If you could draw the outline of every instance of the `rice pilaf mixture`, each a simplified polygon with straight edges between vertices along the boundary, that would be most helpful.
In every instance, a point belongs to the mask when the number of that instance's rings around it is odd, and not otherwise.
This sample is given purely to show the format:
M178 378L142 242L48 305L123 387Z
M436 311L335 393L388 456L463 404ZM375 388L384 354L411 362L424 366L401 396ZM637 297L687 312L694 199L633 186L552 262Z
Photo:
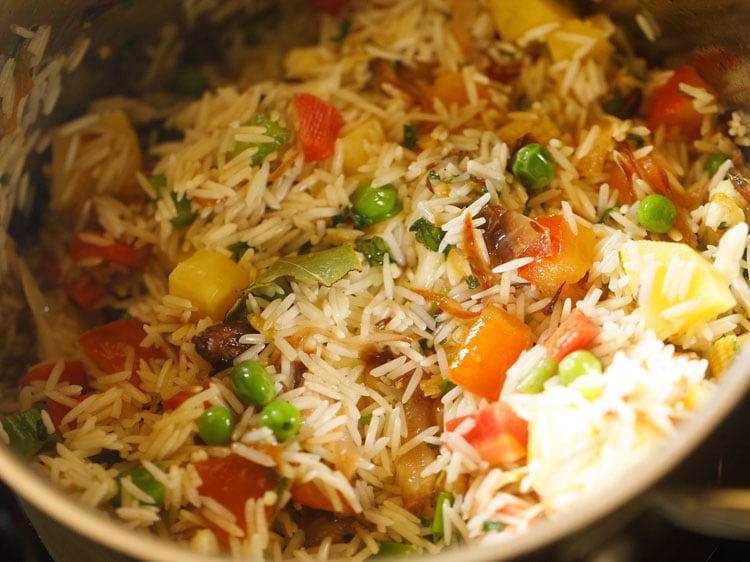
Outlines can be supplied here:
M632 55L607 15L578 15L558 1L354 0L320 3L319 43L287 52L279 80L256 81L252 76L211 88L205 71L192 67L177 80L182 98L167 111L147 99L95 101L90 112L55 129L49 170L51 202L39 252L18 267L37 331L39 361L5 397L1 436L83 503L201 552L229 552L239 558L366 558L375 554L428 553L467 542L502 542L614 484L700 406L740 347L748 328L748 213L750 196L742 150L750 144L747 115L724 106L715 88L711 52L675 69L653 69Z

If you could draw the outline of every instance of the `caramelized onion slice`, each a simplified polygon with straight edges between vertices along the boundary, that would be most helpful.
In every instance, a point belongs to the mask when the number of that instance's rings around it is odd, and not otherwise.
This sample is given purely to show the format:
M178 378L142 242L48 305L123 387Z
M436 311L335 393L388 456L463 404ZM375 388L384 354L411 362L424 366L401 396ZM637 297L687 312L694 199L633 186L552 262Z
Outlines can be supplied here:
M532 219L518 212L504 209L498 205L491 205L486 207L478 214L486 220L483 237L490 259L490 267L495 267L509 261L529 254L538 255L546 253L545 249L550 247L549 231Z

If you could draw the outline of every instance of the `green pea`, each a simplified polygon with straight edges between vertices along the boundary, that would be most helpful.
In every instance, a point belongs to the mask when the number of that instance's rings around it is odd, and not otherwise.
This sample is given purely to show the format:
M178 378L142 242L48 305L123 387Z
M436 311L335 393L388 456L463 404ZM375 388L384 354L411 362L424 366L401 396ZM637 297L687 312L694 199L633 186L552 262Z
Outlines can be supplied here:
M272 401L276 394L274 382L266 368L257 361L251 360L246 360L234 366L230 374L230 378L233 389L242 402L246 405L263 406Z
M519 392L524 393L534 394L542 392L544 388L544 383L557 373L558 366L557 362L553 359L549 357L543 357L532 369L526 376L521 379L516 388Z
M550 185L554 177L556 167L554 158L548 149L539 144L532 143L526 145L518 150L514 155L511 161L511 170L516 177L525 188L535 191L540 190Z
M602 365L598 358L592 353L586 350L576 350L565 356L560 362L558 366L558 371L560 383L565 386L569 385L573 381L580 376L585 375L602 373Z
M716 173L718 169L724 162L730 158L730 156L723 152L717 151L709 154L704 164L704 168L707 173L709 177L713 177Z
M225 445L231 442L235 424L232 413L226 408L218 405L214 405L205 410L198 419L198 433L201 439L208 445Z
M654 233L663 234L669 231L674 224L676 217L676 209L674 204L665 196L658 194L652 194L643 198L640 203L638 208L637 215L638 222L648 231Z
M296 407L285 401L272 401L264 406L260 413L259 420L259 426L270 428L278 441L285 441L295 436L299 431L301 420L300 414Z
M401 208L401 202L399 201L397 189L394 185L388 184L381 186L373 187L370 182L366 182L359 184L352 195L352 209L357 219L358 226L366 226L377 223L392 217L400 212Z

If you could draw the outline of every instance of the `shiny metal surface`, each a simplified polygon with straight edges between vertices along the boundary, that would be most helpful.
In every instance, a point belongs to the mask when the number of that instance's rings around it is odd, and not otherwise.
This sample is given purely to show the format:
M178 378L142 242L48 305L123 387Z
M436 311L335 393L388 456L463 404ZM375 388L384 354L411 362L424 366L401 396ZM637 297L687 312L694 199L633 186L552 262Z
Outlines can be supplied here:
M182 34L194 34L195 40L201 40L194 22L186 21L178 7L179 0L134 1L130 10L118 1L71 0L67 2L46 2L38 0L0 0L0 53L11 53L17 39L8 31L11 23L30 26L47 22L54 29L48 55L66 51L82 35L91 37L92 47L80 70L66 78L63 94L51 122L84 111L87 100L106 93L137 93L139 61L96 56L102 46L120 46L137 37L146 43L168 22L174 23ZM501 551L471 547L461 551L462 562L485 561L522 557L526 560L586 560L652 500L644 494L678 465L730 416L750 387L750 348L746 348L722 381L720 389L695 418L667 441L649 464L598 501L586 503L566 517L541 523L534 531L513 540ZM217 559L188 553L154 537L129 530L96 512L82 507L31 471L8 448L0 446L0 477L27 501L29 514L51 552L59 562L173 560L207 562ZM750 48L750 2L737 0L707 2L700 0L606 0L578 2L582 10L607 9L626 31L629 41L644 55L673 65L688 58L695 50L717 48L726 53L745 54ZM724 85L734 106L750 104L750 72L744 67ZM637 21L644 18L656 23L660 31L657 41L649 41ZM430 560L455 560L456 554L448 551ZM677 507L676 495L671 497L666 510ZM14 189L0 179L2 189ZM689 512L673 513L675 520Z

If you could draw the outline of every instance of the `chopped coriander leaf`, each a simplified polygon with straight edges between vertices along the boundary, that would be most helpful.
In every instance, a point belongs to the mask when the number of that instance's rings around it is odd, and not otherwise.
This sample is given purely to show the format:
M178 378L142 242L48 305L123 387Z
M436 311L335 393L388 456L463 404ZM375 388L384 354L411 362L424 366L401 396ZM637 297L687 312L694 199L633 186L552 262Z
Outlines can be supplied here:
M623 107L624 97L622 92L619 88L615 88L612 92L609 98L606 99L602 104L602 108L607 115L620 116Z
M428 351L433 349L433 345L425 338L420 338L417 343L418 343L420 353L424 355Z
M438 385L438 386L442 394L445 394L457 386L457 385L448 379L442 379Z
M356 250L363 254L371 266L379 265L383 265L385 254L389 253L390 249L384 239L376 235L375 237L367 239L362 238L355 240L354 246Z
M370 424L372 419L372 415L365 415L360 417L358 421L359 425L365 426Z
M436 170L433 169L428 172L428 178L431 180L438 181L446 184L450 184L454 181L453 180L452 178L445 178L441 176L440 175Z
M717 230L722 231L726 230L729 228L729 224L725 221L723 221L718 225Z
M605 210L602 215L599 221L598 220L599 224L603 224L607 222L609 219L612 212L616 211L619 207L620 206L614 206Z
M350 31L351 27L351 21L345 18L340 24L339 30L335 35L331 37L331 41L335 43L339 43L345 39L348 35Z
M170 190L169 195L173 202L175 209L175 215L169 220L175 228L181 228L191 225L197 216L197 213L192 210L190 200L186 195L178 199L178 195ZM154 188L155 195L154 202L162 197L167 184L166 176L162 173L149 177L149 184Z
M228 246L227 248L233 255L234 261L239 261L246 252L250 247L248 243L244 241L239 241Z
M474 275L469 275L466 279L467 286L471 289L475 289L479 287L480 284L478 278Z
M202 69L196 66L189 66L182 69L177 75L175 83L175 90L177 94L187 97L199 97L209 87L209 83Z
M637 148L642 148L645 144L645 139L641 136L634 133L627 133L626 139L633 143Z
M418 138L416 125L412 124L403 124L403 146L408 149L412 149L416 146Z
M704 168L710 178L717 173L718 169L724 162L730 158L730 156L722 152L717 151L709 154L704 165Z
M178 229L186 227L193 223L198 214L193 211L189 198L185 196L179 199L176 193L172 192L170 195L174 203L176 212L174 216L170 220L173 226Z
M433 251L438 251L440 245L446 233L439 227L424 218L418 218L409 228L409 232L415 232L416 240L429 249Z
M258 127L263 127L265 130L263 134L273 139L268 142L243 142L237 141L232 149L227 154L227 158L230 160L249 148L254 146L257 149L251 158L250 164L254 166L259 165L269 155L288 143L291 137L291 132L287 129L281 126L277 121L273 121L267 113L258 113L253 116L246 125Z
M485 520L482 525L482 532L496 532L504 530L505 525L503 522L491 520Z

